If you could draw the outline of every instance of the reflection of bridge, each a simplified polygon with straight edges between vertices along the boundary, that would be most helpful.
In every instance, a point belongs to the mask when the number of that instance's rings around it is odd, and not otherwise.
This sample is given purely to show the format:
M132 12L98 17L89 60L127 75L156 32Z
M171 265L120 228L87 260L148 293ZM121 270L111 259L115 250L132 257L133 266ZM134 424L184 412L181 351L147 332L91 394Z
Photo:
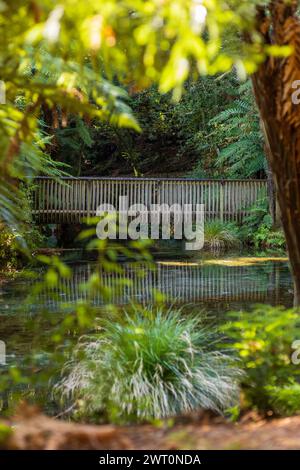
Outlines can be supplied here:
M195 179L165 178L113 178L107 177L63 178L61 182L45 177L38 177L36 181L36 188L33 208L33 212L40 223L79 222L84 218L95 216L97 207L102 204L111 204L118 210L119 196L127 196L129 205L138 204L143 204L149 209L152 204L166 204L170 206L174 204L191 204L194 211L196 204L205 204L205 219L218 218L225 220L241 220L260 195L266 193L267 182L263 180L203 180Z
M193 302L226 300L235 301L264 302L279 299L280 283L280 264L266 266L239 266L201 265L190 263L158 263L153 271L145 264L138 267L133 263L123 265L123 273L110 273L100 272L102 288L109 289L111 294L110 301L116 304L125 304L130 302L153 303L155 299L155 292L159 291L164 294L166 302L186 303ZM52 309L57 306L57 298L64 302L72 303L79 299L88 300L88 294L81 288L93 271L94 265L84 264L75 267L72 279L62 281L61 290L55 291L55 298L51 299L50 292L45 292L44 304ZM100 289L91 296L93 305L103 305L104 301ZM124 286L124 276L131 282Z

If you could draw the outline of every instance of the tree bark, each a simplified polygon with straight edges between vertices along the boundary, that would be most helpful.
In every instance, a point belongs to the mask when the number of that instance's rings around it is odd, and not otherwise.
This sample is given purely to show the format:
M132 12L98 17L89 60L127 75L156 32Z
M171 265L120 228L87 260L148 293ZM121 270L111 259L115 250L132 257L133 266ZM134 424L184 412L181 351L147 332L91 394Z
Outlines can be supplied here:
M254 93L264 127L268 146L270 150L267 154L268 161L273 174L274 182L281 213L281 218L285 234L290 263L294 281L294 299L295 305L300 306L300 105L294 104L291 96L295 91L292 86L293 82L300 79L300 22L296 15L297 1L286 2L282 0L273 0L270 5L270 16L263 8L259 8L257 17L259 31L264 37L265 43L281 45L291 45L294 51L288 58L269 57L252 77Z

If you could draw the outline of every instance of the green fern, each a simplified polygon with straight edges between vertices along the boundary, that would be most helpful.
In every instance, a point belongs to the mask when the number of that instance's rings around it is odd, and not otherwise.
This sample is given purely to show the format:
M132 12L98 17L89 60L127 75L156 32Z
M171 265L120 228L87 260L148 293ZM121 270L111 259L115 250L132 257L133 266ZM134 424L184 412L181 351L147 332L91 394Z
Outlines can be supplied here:
M263 147L263 136L260 128L258 112L255 106L250 81L238 87L237 92L238 98L233 101L226 109L209 121L212 128L212 132L210 136L217 150L217 154L214 166L226 176L231 177L241 177L248 178L261 176L265 176L266 164L266 160Z

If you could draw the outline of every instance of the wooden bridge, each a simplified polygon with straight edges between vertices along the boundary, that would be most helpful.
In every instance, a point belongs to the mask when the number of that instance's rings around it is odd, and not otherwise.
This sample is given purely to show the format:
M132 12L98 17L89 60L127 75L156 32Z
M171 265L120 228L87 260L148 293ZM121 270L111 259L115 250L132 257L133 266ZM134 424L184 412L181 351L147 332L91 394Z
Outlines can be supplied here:
M59 181L46 177L38 177L36 183L33 205L33 213L39 223L78 223L87 218L95 216L97 207L102 204L111 204L119 210L119 196L127 196L129 206L136 204L144 204L149 211L152 204L166 204L170 206L174 204L191 204L194 211L197 204L205 204L205 220L220 219L226 221L240 221L249 213L249 209L258 199L267 193L267 184L265 180L211 180L172 178L91 177L80 178L70 177L64 177Z

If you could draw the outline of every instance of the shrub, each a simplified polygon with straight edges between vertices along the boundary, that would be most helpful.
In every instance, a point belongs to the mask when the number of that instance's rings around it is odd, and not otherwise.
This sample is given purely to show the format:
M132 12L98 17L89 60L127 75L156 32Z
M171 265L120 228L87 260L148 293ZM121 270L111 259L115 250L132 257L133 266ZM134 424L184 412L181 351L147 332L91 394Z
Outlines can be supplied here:
M300 410L300 384L293 381L290 383L283 387L279 387L273 386L266 387L267 392L268 391L273 408L277 414L282 415L289 416L299 414Z
M180 311L153 309L145 313L136 311L130 317L127 312L122 323L106 321L101 332L92 338L86 338L78 348L74 356L67 366L67 374L57 388L65 398L79 399L82 413L89 414L101 413L111 421L132 421L167 417L201 407L221 412L236 402L238 395L238 380L240 373L238 369L233 367L233 362L228 354L215 351L213 347L216 341L216 333L201 324L198 316L182 317Z
M300 386L298 382L300 378L300 371L298 366L291 364L292 345L296 338L300 338L300 318L296 310L262 305L249 312L231 313L233 321L222 328L234 342L233 347L238 351L244 369L246 373L242 383L242 389L246 407L253 407L263 412L271 411L282 414L292 414L296 409L300 411Z
M249 230L252 234L259 226L264 224L270 226L272 225L272 218L269 211L269 205L268 198L264 195L260 195L256 201L251 207L247 208L247 215L243 219L243 227L246 231Z
M206 247L208 247L213 250L218 250L228 248L232 248L238 246L240 243L237 226L233 223L225 222L219 220L216 220L205 223L205 230L204 234L205 242Z
M241 239L243 243L253 245L258 249L285 249L285 238L282 229L278 229L274 228L272 218L269 212L269 205L267 197L260 197L253 206L248 209L249 213L243 220L243 225L241 226L239 231Z
M257 232L260 226L264 225L271 228L272 224L272 218L269 212L269 208L268 199L264 196L260 196L252 206L247 208L247 215L243 219L243 223L239 230L241 239L244 244L254 244L253 237Z
M9 270L13 269L17 267L18 250L17 248L16 235L0 224L0 271L5 270Z
M23 265L26 256L28 262L28 255L35 249L41 245L43 241L43 237L37 225L33 224L31 212L30 197L32 196L30 188L21 185L19 189L19 203L22 208L23 221L18 224L14 224L12 223L9 225L0 220L0 271L12 271Z
M19 233L16 229L11 229L6 227L0 223L0 271L13 271L22 266L25 260L25 254L31 252L35 249L40 246L43 239L36 226L24 225ZM24 248L24 244L26 244L26 251Z
M275 249L285 249L285 239L283 231L279 229L278 230L270 228L268 225L262 224L258 229L253 235L253 241L256 248Z

